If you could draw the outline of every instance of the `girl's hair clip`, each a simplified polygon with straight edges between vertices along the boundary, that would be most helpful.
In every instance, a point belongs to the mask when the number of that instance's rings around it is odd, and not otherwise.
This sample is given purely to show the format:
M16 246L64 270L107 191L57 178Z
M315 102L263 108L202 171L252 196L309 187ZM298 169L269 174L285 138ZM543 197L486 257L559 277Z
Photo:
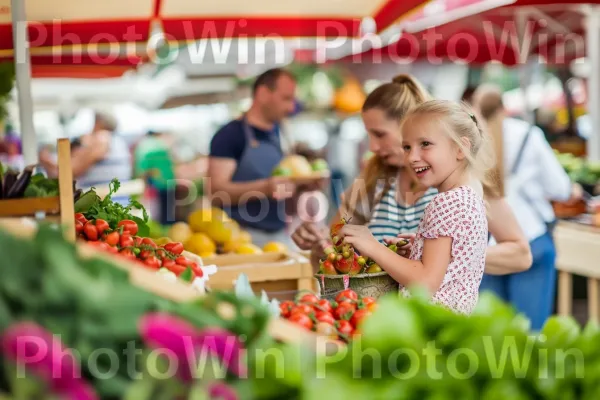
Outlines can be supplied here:
M469 113L470 118L474 121L473 122L477 124L477 120L475 115L471 113Z

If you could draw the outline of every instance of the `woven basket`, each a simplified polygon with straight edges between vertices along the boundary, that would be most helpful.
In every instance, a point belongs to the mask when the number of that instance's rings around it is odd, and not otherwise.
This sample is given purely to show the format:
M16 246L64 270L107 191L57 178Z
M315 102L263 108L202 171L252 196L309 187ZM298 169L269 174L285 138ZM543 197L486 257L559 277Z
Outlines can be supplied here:
M334 300L335 296L341 291L348 288L354 290L359 296L366 297L372 297L376 299L388 293L399 291L399 284L385 272L368 274L361 274L352 276L346 275L330 275L316 274L315 277L318 281L321 298L330 300Z

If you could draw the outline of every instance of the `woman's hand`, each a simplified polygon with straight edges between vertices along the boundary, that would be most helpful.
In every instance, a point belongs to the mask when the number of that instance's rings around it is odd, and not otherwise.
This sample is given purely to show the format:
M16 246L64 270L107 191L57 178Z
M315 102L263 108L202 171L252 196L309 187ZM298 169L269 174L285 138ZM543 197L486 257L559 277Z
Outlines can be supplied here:
M362 256L372 258L373 255L379 248L384 246L376 240L367 226L361 225L350 225L348 224L343 226L340 231L340 235L345 243L352 245Z
M326 227L320 227L311 222L305 222L295 230L291 237L295 244L302 250L313 250L316 248L324 247L328 240L327 233L328 231Z
M397 254L407 258L410 256L412 245L414 241L415 235L414 233L408 233L406 234L399 234L394 238L385 238L384 241L388 244L396 244L398 247ZM401 242L409 242L403 245L398 246Z

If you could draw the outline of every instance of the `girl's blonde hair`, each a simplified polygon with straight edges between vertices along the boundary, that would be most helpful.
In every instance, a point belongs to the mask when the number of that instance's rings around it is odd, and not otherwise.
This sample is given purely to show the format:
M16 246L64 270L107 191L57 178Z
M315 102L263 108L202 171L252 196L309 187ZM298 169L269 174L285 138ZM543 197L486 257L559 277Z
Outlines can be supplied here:
M370 93L363 104L362 112L374 109L382 110L388 119L395 120L400 124L405 116L411 109L433 97L425 90L417 80L410 75L406 74L401 74L393 78L392 82L383 84ZM375 155L371 157L363 171L362 176L365 182L367 194L374 192L377 182L381 179L388 179L396 176L398 168L387 165L378 157Z
M465 156L469 168L483 184L485 195L492 194L487 191L493 187L490 174L495 164L495 153L492 140L490 136L482 123L483 119L477 117L474 111L468 104L463 102L459 103L445 100L431 100L423 103L411 110L404 119L403 126L416 117L427 116L429 121L438 122L444 126L446 131ZM469 147L463 142L465 138L469 141Z

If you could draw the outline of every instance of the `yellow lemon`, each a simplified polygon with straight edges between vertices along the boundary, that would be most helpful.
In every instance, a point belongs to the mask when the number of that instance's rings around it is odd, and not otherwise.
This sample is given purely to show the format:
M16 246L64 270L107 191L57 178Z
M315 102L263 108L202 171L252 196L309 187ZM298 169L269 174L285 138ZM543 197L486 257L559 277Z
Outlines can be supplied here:
M183 243L189 239L193 232L188 224L184 222L177 222L170 227L168 231L167 235L172 241L179 242Z
M240 242L241 243L252 243L252 238L250 233L242 230L243 231L240 231L236 237L236 241Z
M265 244L263 248L264 253L265 252L280 252L282 253L287 252L287 245L286 247L283 243L277 242L270 242L266 244Z
M206 258L213 257L217 254L214 252L203 252L198 255L202 258Z
M262 254L263 252L259 247L253 244L245 243L239 245L234 253L239 254Z
M217 243L225 243L231 241L235 236L237 232L237 228L236 224L231 221L225 221L213 220L207 225L206 234Z
M163 237L155 239L155 243L159 246L163 246L168 243L170 243L173 241L168 237Z
M223 252L226 253L232 253L236 251L236 249L243 243L236 240L232 240L225 243L224 242L223 248Z
M186 250L198 255L204 253L216 253L216 245L212 239L207 235L203 233L195 233L184 243L184 247Z
M213 211L210 209L204 208L195 211L190 214L188 218L188 222L191 229L195 232L205 232L207 226L213 219Z

